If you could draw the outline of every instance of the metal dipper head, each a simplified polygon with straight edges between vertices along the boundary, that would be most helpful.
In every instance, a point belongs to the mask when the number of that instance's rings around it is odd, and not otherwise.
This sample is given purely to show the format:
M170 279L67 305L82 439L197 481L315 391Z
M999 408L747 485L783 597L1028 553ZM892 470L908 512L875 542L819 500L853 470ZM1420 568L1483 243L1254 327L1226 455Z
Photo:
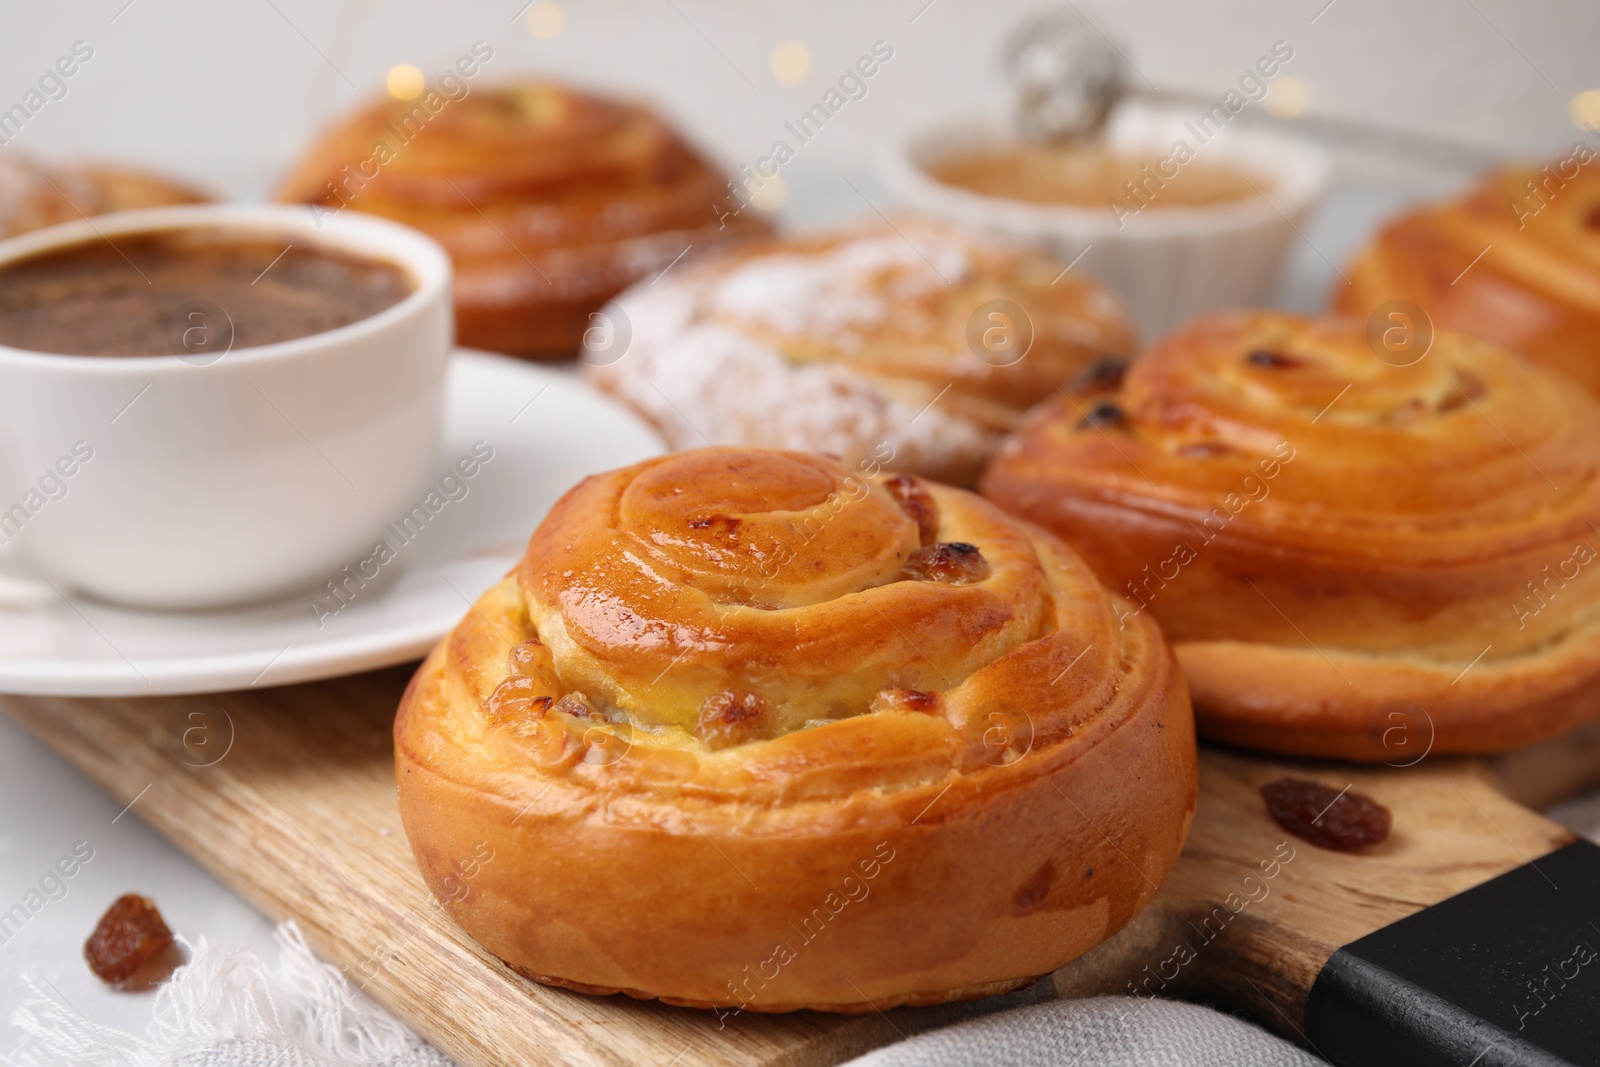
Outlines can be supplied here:
M1121 58L1108 41L1075 9L1055 9L1029 18L1013 32L1003 52L1003 63L1015 93L1019 128L1025 138L1058 144L1088 138L1101 128L1122 91Z

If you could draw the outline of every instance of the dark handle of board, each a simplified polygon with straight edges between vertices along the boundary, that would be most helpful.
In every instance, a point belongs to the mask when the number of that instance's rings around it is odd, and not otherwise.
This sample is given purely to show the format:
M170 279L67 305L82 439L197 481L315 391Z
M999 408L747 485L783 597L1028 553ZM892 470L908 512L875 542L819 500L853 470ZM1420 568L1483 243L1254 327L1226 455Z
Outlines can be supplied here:
M1339 948L1322 968L1307 998L1304 1021L1308 1045L1340 1067L1545 1067L1550 1064L1600 1067L1600 846L1579 840Z

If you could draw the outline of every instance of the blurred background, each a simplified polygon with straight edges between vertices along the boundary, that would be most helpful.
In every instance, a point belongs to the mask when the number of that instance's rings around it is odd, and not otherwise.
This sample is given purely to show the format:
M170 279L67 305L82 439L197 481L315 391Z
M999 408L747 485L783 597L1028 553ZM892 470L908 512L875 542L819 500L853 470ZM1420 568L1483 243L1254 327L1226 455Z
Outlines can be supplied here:
M440 3L421 0L97 0L9 7L0 45L0 111L20 100L49 66L79 40L93 48L93 58L3 147L46 156L89 155L139 163L201 181L223 196L264 196L315 130L367 95L413 84L407 64L432 81L479 39L495 49L483 76L500 79L540 72L655 99L703 146L734 168L766 152L786 121L808 107L877 39L889 43L895 56L855 102L784 171L791 201L837 173L850 170L906 126L959 114L1004 114L1006 98L997 58L1001 42L1038 0L819 0L804 5L757 0L505 0ZM1270 115L1356 121L1476 149L1483 155L1550 156L1600 119L1600 3L1502 0L1122 0L1077 6L1127 56L1132 87L1216 97L1277 40L1287 41L1296 53L1263 105Z

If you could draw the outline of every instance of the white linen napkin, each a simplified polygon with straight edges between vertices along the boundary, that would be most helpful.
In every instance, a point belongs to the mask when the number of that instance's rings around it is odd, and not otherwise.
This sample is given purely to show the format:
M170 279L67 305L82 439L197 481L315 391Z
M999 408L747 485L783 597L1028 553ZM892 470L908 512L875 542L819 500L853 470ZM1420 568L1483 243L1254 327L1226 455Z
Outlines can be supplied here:
M32 985L32 995L12 1013L12 1028L21 1040L18 1048L0 1061L10 1067L296 1067L452 1067L451 1061L350 985L337 969L316 959L293 922L282 924L274 934L279 950L276 967L269 969L253 951L212 944L203 937L187 947L191 957L156 992L153 1019L144 1038L94 1024Z
M1238 1018L1198 1005L1157 998L1101 997L1078 1000L1055 1000L991 1014L912 1037L850 1061L844 1067L1143 1067L1324 1067L1326 1062Z

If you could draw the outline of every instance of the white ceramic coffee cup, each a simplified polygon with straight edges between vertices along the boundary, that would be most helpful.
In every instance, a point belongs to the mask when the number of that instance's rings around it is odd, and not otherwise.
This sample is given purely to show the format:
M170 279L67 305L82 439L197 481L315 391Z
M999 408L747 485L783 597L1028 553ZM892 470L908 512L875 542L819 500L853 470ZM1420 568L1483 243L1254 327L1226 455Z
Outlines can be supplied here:
M406 509L430 473L440 438L444 379L453 336L450 260L438 243L398 223L351 212L315 219L309 208L260 205L204 205L125 212L56 226L0 242L0 265L52 248L152 231L213 229L384 260L403 268L416 286L400 303L361 321L301 339L217 353L197 333L195 350L170 356L128 357L58 355L0 346L0 555L69 592L74 590L145 607L193 608L265 598L319 582L365 548L385 520ZM204 330L223 328L203 318L192 320Z

